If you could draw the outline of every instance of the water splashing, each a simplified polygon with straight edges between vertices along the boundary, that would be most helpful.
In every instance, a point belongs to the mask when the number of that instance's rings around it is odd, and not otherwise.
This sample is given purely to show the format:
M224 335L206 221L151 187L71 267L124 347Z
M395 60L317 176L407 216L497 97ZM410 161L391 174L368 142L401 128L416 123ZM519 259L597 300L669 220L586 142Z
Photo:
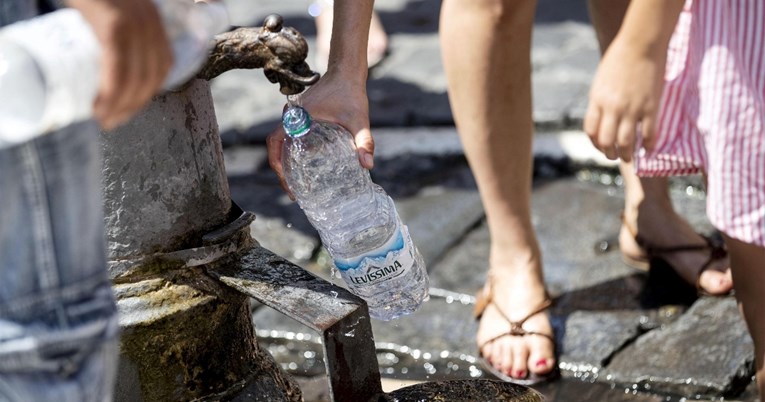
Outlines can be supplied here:
M287 98L287 102L289 106L289 107L302 106L302 94L296 94L292 95L288 95Z

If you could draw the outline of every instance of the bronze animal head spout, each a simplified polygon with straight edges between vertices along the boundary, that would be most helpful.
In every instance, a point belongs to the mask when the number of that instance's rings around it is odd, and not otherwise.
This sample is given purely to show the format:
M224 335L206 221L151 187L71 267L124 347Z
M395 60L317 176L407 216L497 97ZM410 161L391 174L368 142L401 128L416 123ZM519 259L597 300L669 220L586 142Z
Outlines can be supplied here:
M311 70L306 61L308 53L308 46L302 35L292 27L285 27L283 18L275 13L266 17L262 27L237 27L230 31L215 36L215 45L207 62L197 77L209 80L231 69L246 69L263 68L265 76L273 83L280 83L280 93L287 95L297 94L318 81L319 74Z

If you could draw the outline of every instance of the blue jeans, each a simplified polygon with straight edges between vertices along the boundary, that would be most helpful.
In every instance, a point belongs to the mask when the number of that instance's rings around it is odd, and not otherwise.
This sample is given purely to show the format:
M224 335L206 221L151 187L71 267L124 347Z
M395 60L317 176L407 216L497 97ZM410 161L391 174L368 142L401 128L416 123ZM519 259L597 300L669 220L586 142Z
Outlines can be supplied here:
M0 150L0 401L102 401L111 399L118 353L118 325L116 307L106 269L100 173L101 165L98 127L92 122L82 122L15 147Z
M0 401L26 402L35 401L107 401L112 399L119 347L117 311L106 268L99 134L96 124L90 121L76 124L17 146L0 150ZM0 26L37 13L35 0L1 0L0 5Z

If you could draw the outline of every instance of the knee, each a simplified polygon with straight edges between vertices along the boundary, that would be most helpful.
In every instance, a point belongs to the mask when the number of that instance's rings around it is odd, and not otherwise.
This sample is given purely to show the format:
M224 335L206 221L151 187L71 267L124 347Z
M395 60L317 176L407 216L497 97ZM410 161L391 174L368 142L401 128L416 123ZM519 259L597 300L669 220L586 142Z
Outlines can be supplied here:
M481 1L491 23L507 28L513 28L533 25L533 21L535 13L537 0L484 0Z

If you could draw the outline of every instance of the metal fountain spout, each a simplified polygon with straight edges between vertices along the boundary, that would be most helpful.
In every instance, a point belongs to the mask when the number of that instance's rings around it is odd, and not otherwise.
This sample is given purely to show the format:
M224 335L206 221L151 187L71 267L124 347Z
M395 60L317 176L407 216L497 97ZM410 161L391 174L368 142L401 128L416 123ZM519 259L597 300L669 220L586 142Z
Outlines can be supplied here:
M263 27L237 27L230 31L215 36L215 45L207 63L196 77L209 80L231 69L249 69L262 68L270 82L279 84L281 93L287 95L299 94L307 87L317 82L320 76L317 72L312 71L305 61L308 53L308 46L302 35L293 28L284 26L283 18L275 13L265 18Z

